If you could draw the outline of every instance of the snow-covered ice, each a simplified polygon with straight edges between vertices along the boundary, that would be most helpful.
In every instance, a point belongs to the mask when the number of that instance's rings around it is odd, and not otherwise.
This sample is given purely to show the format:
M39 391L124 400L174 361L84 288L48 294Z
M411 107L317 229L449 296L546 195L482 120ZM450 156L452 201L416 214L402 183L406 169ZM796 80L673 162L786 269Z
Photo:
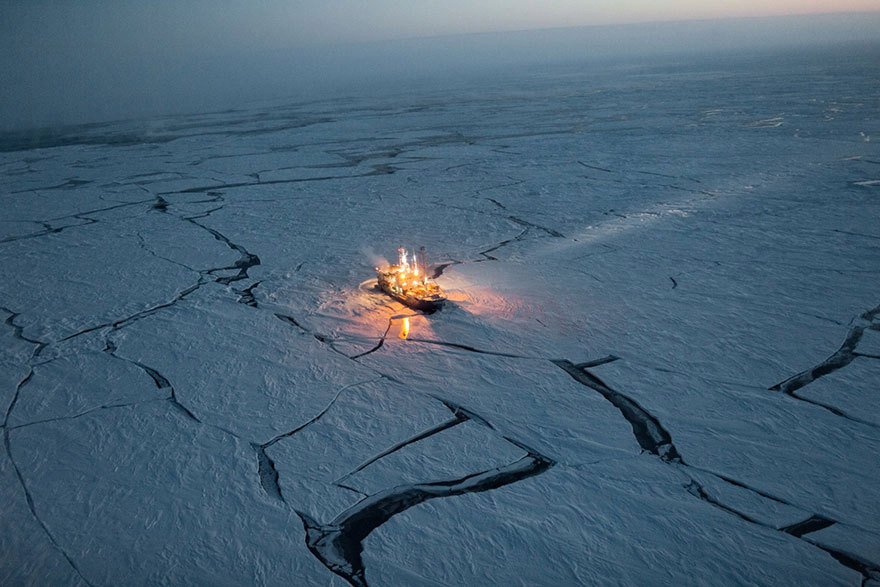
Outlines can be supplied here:
M1 584L422 585L451 584L880 585L880 190L880 151L863 136L878 133L877 85L869 53L844 62L816 53L684 65L560 67L393 95L260 105L236 111L64 129L48 143L8 144L0 156L0 341L0 411L2 415L0 579ZM373 265L401 244L427 246L449 305L429 317L405 308L372 288Z

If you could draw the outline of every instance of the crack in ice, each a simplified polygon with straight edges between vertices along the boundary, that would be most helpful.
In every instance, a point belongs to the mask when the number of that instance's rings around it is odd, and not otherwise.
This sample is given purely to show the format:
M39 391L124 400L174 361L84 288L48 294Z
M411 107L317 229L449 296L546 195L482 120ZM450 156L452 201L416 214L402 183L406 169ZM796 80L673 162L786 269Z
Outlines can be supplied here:
M838 416L857 422L878 428L877 424L846 413L842 410L819 401L806 398L795 393L800 389L820 378L847 366L859 356L867 356L857 352L857 348L863 336L865 330L874 330L879 327L875 320L880 314L880 306L864 312L855 319L855 323L850 328L841 346L829 357L817 365L799 373L769 388L772 391L779 391L794 399L820 407Z
M278 435L263 444L252 444L257 453L258 461L258 471L262 487L267 494L274 498L286 503L279 482L279 474L273 460L266 451L272 446L282 440L292 436L318 421L326 414L335 403L343 392L354 387L380 380L380 377L368 380L350 384L339 389L331 400L320 412L304 423L287 432Z
M554 360L553 362L581 384L598 392L617 408L632 427L633 433L640 447L668 464L705 473L736 487L744 489L769 500L804 511L808 510L722 474L686 463L674 445L671 436L655 417L630 398L612 389L599 378L582 367L565 360ZM781 529L762 522L712 497L699 482L690 475L683 472L690 481L685 486L687 492L710 505L750 523L785 533L808 542L833 556L840 563L861 573L866 581L875 573L880 572L880 565L826 547L808 539L806 535L840 522L815 514L799 523Z
M329 570L342 577L354 587L367 587L365 568L361 555L364 540L376 529L398 514L431 499L450 497L493 490L540 474L552 467L556 462L516 441L517 446L526 450L527 455L512 463L453 479L396 486L376 493L362 500L339 514L329 523L321 524L303 512L297 510L306 533L306 543L309 549Z

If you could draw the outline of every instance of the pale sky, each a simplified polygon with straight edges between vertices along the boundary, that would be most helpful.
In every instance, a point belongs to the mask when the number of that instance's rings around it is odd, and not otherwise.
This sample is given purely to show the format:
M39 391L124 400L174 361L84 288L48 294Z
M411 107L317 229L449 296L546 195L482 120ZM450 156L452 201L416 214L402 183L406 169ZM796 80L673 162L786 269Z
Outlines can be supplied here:
M880 11L880 0L440 0L74 0L31 0L20 2L0 0L0 29L8 41L39 42L53 48L78 43L85 50L113 43L117 51L196 51L212 53L243 48L279 48L470 33L626 23L840 12Z
M521 38L520 46L506 45L508 39L495 36L427 41L420 44L420 74L436 55L447 71L483 59L531 57L529 42L550 58L565 52L630 52L649 36L649 50L737 45L753 46L755 42L823 38L830 41L873 39L880 12L879 0L431 0L0 0L0 129L67 122L93 121L155 113L188 111L295 93L315 81L361 74L365 65L385 67L394 62L413 64L409 45L395 53L383 44L362 47L359 43L501 31L517 31L563 27L599 27L579 35L549 31L542 37ZM873 13L867 17L855 15L823 23L791 25L791 20L734 24L719 32L698 24L653 30L647 35L623 26L617 39L601 25L827 13Z
M370 1L338 0L288 2L277 0L259 3L268 14L272 13L271 28L265 29L267 36L282 44L292 36L305 42L391 39L469 33L643 22L844 12L880 11L880 0L543 0L374 0ZM254 22L255 28L261 28L259 22ZM262 18L253 12L258 21Z

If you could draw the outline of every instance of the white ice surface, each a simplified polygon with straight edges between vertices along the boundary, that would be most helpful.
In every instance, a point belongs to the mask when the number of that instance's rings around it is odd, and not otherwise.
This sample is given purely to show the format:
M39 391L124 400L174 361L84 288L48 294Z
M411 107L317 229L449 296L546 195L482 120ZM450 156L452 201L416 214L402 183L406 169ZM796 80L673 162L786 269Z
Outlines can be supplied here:
M363 539L363 560L370 585L474 584L857 585L866 576L880 577L880 331L880 248L877 146L858 134L877 121L876 84L851 55L852 71L820 55L773 58L758 66L731 61L696 65L616 67L586 73L574 66L383 98L354 98L69 129L57 143L0 152L0 407L4 440L0 466L0 584L103 585L345 585L309 548L300 512L327 532L359 516L381 516L367 500L434 492L433 497L398 511ZM374 289L372 271L401 244L428 248L450 303L430 317L404 307ZM450 491L537 456L553 465L530 476L449 496ZM795 525L815 515L828 527L796 536ZM770 390L798 375L802 384L791 393ZM857 346L845 347L855 327L862 330ZM670 438L680 459L660 449Z

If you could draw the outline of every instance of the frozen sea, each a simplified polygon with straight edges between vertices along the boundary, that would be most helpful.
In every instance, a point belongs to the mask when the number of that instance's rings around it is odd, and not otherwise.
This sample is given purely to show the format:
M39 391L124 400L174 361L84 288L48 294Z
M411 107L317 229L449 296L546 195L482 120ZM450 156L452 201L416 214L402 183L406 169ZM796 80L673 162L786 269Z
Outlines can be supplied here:
M567 64L308 102L277 101L221 112L15 133L0 136L0 418L0 584L7 585L808 585L880 585L880 46L583 66ZM372 288L373 266L401 245L426 246L450 303L428 316L404 307Z

